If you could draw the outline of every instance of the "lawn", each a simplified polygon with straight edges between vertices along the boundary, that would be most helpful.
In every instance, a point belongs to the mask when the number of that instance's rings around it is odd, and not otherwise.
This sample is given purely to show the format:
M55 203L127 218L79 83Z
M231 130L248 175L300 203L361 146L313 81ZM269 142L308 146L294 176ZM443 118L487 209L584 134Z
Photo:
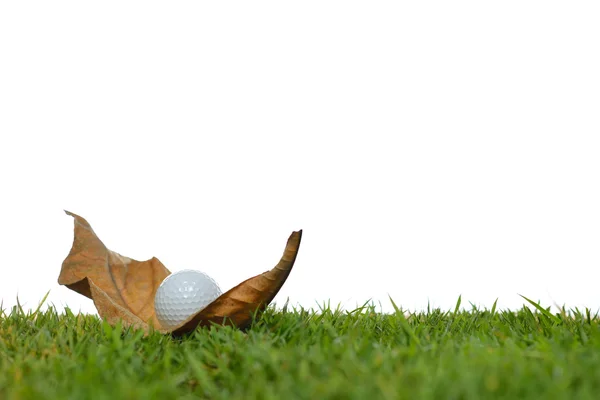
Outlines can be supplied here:
M94 316L73 314L69 309L25 312L18 307L0 313L0 399L177 399L195 398L218 399L424 399L596 399L600 397L600 323L597 315L586 310L567 310L554 314L539 306L524 307L517 311L461 309L457 306L455 310L443 311L438 309L413 314L396 309L396 314L382 314L371 304L350 312L327 307L314 310L269 308L246 333L235 329L218 327L199 329L185 338L174 338L156 333L144 336L143 332L106 324Z

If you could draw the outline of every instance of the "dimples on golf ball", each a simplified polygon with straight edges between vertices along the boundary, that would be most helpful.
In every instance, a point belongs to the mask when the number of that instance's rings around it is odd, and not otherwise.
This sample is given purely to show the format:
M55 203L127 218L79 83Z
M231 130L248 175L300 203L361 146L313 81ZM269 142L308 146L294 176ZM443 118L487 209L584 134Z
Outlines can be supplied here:
M157 290L155 298L155 309L156 315L162 327L168 329L178 325L194 314L200 311L222 294L220 289L216 282L203 272L194 270L184 270L173 273L165 278Z

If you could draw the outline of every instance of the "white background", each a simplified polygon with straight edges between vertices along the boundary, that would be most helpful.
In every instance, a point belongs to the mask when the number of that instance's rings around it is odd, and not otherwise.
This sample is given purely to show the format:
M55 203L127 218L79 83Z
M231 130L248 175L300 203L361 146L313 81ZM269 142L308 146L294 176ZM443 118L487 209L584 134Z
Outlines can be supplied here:
M224 290L275 265L292 230L305 230L297 264L275 301L314 307L327 300L349 309L370 299L390 311L388 295L405 308L417 310L430 306L451 309L461 293L464 301L489 308L497 297L500 308L519 308L523 303L518 292L548 305L600 308L598 286L600 255L600 15L598 3L541 1L465 2L306 1L298 2L1 2L0 11L0 295L5 309L20 301L33 309L48 290L50 304L94 313L93 302L56 284L60 266L72 243L73 220L62 209L83 215L110 249L139 260L157 256L172 272L186 268L202 269L215 278Z

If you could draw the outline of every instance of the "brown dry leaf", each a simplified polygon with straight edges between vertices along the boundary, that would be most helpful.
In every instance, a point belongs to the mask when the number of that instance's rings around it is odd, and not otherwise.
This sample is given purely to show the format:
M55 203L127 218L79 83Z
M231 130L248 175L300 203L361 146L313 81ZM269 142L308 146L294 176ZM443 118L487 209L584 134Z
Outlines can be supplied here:
M192 316L171 332L175 335L180 335L194 330L196 326L207 326L212 323L235 326L241 329L247 329L252 321L253 314L262 312L274 298L289 275L293 266L300 246L302 230L292 233L288 240L284 253L279 263L271 270L251 278L245 281L223 294L196 315Z
M129 313L145 323L160 327L154 311L154 299L157 287L171 273L158 259L154 258L142 262L128 258L108 249L96 235L88 222L83 218L66 210L67 214L74 217L74 242L69 254L63 263L59 277L58 283L92 299L101 317L108 319L114 318L115 313L122 315L124 322L131 322ZM94 296L91 281L96 288L96 294L103 293L99 296Z
M164 333L170 333L161 327L154 310L154 299L158 286L171 272L156 258L140 262L121 255L108 249L96 235L90 225L84 218L66 211L67 214L74 217L74 241L70 253L63 262L58 282L79 293L93 300L100 316L112 324L122 319L124 325L144 329L147 333L152 326ZM171 331L175 336L194 330L198 325L203 326L213 323L232 325L244 329L248 327L254 314L262 311L273 299L287 278L293 266L299 248L302 231L292 233L280 262L271 270L247 280L225 293L199 313L193 316Z

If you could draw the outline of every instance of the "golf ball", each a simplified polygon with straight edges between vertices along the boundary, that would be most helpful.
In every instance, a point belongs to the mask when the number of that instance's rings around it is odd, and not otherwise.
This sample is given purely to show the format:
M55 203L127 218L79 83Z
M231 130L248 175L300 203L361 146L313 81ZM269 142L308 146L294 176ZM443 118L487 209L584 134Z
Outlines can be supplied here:
M162 327L167 329L176 327L192 315L202 310L222 294L221 290L215 281L206 274L200 271L192 270L183 270L171 274L164 279L157 290L154 303L156 316Z

